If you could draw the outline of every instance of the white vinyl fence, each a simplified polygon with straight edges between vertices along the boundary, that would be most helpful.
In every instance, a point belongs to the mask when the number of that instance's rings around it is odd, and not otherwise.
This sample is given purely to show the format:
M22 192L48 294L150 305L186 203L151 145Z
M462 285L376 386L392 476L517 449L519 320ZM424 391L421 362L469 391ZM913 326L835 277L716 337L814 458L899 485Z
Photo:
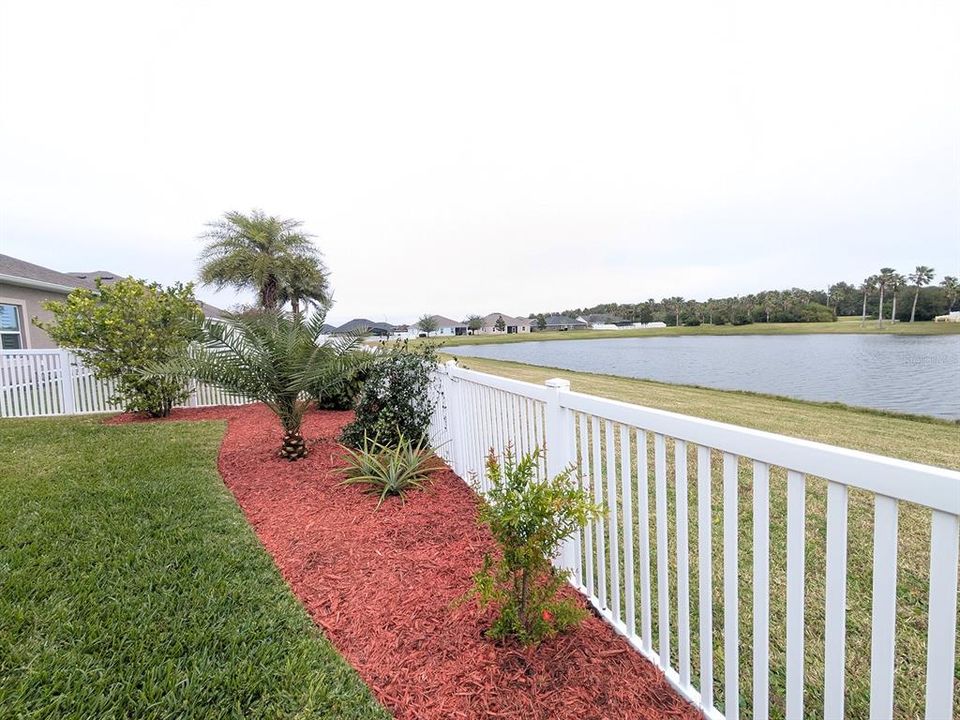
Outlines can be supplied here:
M670 682L710 718L824 717L828 720L867 716L866 705L854 711L847 706L852 688L859 687L861 704L869 696L869 717L879 720L895 717L895 683L912 676L914 685L904 689L929 720L953 719L956 652L960 473L576 393L561 379L537 385L461 369L449 362L437 374L438 405L432 430L441 454L461 477L474 480L479 493L485 492L484 459L490 448L500 454L509 443L519 453L546 446L545 471L552 475L573 464L582 485L609 513L572 539L556 562L572 571L572 581L600 613L634 648L662 668ZM916 633L921 648L914 657L895 652L898 631L898 521L902 517L904 539L920 526L926 527L924 558L913 604L922 608L920 618L902 633ZM865 574L870 610L855 621L848 610L848 584ZM848 511L861 502L871 534L848 537ZM852 642L864 643L861 659L845 657Z
M113 392L113 382L97 379L89 368L85 367L76 355L66 350L17 350L13 351L0 351L0 418L13 417L19 418L111 412L120 412L122 408L109 402ZM248 400L209 386L195 385L185 406L192 407L246 404Z

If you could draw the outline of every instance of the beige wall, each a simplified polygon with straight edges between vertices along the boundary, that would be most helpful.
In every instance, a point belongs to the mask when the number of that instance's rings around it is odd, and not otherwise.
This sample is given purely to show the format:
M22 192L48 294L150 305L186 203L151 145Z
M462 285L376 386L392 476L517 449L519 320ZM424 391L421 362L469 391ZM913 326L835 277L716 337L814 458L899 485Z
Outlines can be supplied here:
M40 304L45 300L63 300L67 295L48 290L40 290L0 283L0 303L20 305L26 338L26 348L31 349L57 348L56 343L42 330L33 324L32 319L36 317L43 321L50 320L52 316Z

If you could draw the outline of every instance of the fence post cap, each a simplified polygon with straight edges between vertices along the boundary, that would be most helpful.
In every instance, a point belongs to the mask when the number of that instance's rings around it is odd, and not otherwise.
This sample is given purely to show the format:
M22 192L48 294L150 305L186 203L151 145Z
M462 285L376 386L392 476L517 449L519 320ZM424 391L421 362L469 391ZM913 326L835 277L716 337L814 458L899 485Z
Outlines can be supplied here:
M545 385L549 387L554 388L561 390L569 390L570 386L570 382L568 380L560 378L553 378L545 381Z

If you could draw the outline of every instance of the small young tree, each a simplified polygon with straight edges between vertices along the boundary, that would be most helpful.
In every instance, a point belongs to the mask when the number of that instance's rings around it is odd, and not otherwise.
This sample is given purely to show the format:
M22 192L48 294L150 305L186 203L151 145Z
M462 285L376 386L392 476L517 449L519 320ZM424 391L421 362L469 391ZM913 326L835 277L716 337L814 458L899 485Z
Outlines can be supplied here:
M542 312L536 316L536 323L538 330L542 331L546 329L547 325L546 317Z
M504 319L502 315L498 315L497 319L494 325L496 331L501 332L505 331L506 325Z
M186 385L179 379L147 377L142 372L150 363L165 362L185 355L189 343L196 335L198 321L203 315L193 295L192 286L178 284L167 288L126 277L107 285L97 279L96 290L81 288L72 291L65 301L46 301L43 306L53 314L53 322L34 321L60 345L74 350L97 377L115 381L115 392L110 401L122 405L127 412L144 412L153 417L166 417L173 406L183 401L187 395Z
M513 637L525 644L535 643L580 622L586 613L571 599L560 599L556 595L566 581L567 573L556 570L550 561L566 538L603 513L602 507L594 503L578 485L570 468L551 479L539 480L536 475L539 459L539 448L517 460L509 446L505 451L502 465L491 449L486 466L486 474L491 486L480 509L480 521L487 525L501 549L500 558L488 553L474 579L474 588L467 597L476 596L482 607L494 606L498 616L486 634L493 639Z
M466 323L467 327L471 334L474 334L482 328L483 324L483 318L478 315L472 315L467 318Z
M426 314L419 318L416 324L420 331L424 333L428 336L437 331L439 326L435 316Z

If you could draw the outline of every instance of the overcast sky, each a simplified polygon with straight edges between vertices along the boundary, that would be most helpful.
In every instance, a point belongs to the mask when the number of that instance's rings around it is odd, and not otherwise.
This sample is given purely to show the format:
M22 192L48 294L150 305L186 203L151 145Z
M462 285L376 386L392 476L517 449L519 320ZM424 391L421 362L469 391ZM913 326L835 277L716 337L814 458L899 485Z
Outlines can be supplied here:
M103 269L168 282L194 279L202 225L226 211L255 209L303 220L329 264L337 302L330 319L412 320L426 311L455 317L495 311L513 314L673 295L704 299L777 287L821 287L840 278L856 281L886 264L906 273L917 264L933 265L939 275L960 273L960 2L770 2L407 2L254 3L222 2L0 2L0 252L65 271ZM229 307L237 297L199 288L199 297Z

